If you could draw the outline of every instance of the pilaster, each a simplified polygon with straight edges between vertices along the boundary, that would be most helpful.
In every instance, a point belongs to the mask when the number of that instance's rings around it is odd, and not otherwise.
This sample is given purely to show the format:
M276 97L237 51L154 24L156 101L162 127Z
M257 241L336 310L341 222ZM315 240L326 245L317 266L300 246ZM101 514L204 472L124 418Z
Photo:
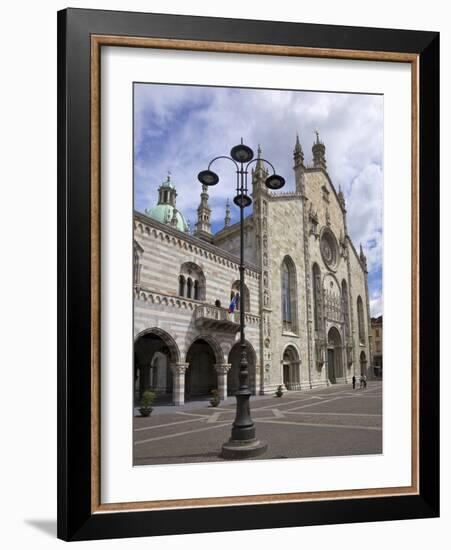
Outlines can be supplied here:
M231 367L231 364L215 364L214 367L217 373L219 399L222 401L227 398L227 374Z
M189 366L189 363L171 363L170 367L173 377L173 405L183 405L185 401L185 375L186 371Z

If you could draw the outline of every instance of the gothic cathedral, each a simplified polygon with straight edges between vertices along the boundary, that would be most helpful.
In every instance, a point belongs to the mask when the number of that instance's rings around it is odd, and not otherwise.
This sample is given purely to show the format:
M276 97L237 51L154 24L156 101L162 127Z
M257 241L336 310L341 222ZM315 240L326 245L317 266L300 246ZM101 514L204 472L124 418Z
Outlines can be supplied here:
M217 389L222 400L238 388L239 349L238 344L239 308L244 306L250 385L253 394L273 393L280 384L287 390L308 390L314 387L349 383L353 375L372 375L370 318L366 258L361 247L358 253L348 234L346 204L342 191L335 188L327 172L325 144L317 136L312 148L313 163L307 166L298 136L293 151L295 187L294 192L280 193L270 192L264 184L267 174L262 161L258 160L252 173L253 212L244 219L244 244L246 285L244 295L238 298L234 311L229 311L229 304L239 288L239 223L231 224L230 209L227 202L223 229L213 234L211 228L211 212L207 187L202 187L197 222L193 231L176 205L177 191L169 176L159 187L157 204L143 213L134 212L134 371L136 400L148 388L177 405Z

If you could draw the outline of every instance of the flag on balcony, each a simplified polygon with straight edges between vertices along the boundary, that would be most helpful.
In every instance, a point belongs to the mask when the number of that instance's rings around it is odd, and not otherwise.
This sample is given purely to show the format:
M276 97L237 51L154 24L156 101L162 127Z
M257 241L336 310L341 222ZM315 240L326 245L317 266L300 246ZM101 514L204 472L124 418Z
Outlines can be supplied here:
M228 309L228 313L233 313L237 304L239 298L239 294L238 292L233 295L233 296Z

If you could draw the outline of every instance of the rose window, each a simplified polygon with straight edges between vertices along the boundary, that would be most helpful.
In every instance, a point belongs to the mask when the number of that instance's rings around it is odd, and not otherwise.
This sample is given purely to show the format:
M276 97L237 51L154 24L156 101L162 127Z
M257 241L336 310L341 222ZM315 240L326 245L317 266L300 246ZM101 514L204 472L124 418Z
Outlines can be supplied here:
M338 259L338 249L337 242L334 235L329 229L325 229L322 234L320 244L320 248L323 259L326 265L331 269L335 269L337 265Z

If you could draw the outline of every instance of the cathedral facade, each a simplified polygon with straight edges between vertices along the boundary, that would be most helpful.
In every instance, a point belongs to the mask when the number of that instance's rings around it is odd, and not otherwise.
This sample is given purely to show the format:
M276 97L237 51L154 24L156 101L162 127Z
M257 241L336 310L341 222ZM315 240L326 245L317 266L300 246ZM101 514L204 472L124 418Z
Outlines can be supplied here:
M298 137L293 151L295 188L292 193L271 192L265 187L266 173L260 150L252 175L253 211L244 219L245 296L239 296L239 262L240 226L230 222L230 210L227 203L223 229L212 234L208 187L202 187L197 221L193 233L176 205L177 190L169 178L158 188L158 204L143 213L134 212L134 376L136 401L147 388L178 405L217 389L222 400L238 389L239 353L239 308L244 306L250 390L255 394L273 393L280 385L288 391L350 382L353 376L372 375L371 333L366 258L362 249L358 253L348 234L345 198L341 190L336 190L327 172L325 146L317 136L312 148L313 163L307 166ZM237 308L229 313L229 305L234 295Z

